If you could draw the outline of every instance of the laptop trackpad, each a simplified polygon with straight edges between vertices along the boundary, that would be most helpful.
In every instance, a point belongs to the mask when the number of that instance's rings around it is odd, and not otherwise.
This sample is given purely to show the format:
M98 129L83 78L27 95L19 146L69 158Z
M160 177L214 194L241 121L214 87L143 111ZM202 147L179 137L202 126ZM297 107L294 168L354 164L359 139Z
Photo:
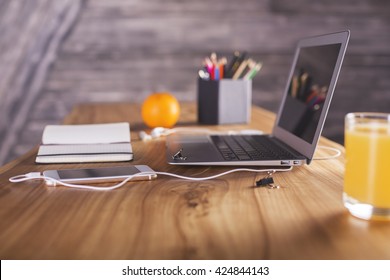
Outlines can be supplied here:
M190 135L186 134L188 135L171 135L168 137L168 141L174 143L209 143L210 141L208 136L206 135Z
M219 161L223 160L221 155L214 146L211 142L210 138L206 135L182 135L178 134L168 136L167 141L167 157L171 158L175 154L182 149L181 153L183 157L186 157L186 161L191 162L201 162L205 161L208 162L215 161Z

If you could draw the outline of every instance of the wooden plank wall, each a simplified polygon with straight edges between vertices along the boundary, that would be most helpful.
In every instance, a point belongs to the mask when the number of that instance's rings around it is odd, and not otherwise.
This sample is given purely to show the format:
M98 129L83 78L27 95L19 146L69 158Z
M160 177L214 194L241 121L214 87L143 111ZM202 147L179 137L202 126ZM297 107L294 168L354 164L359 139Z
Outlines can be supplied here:
M149 94L156 91L168 91L173 93L181 100L196 100L196 73L203 57L214 51L226 56L236 50L247 50L253 58L263 61L264 67L253 83L253 102L276 112L284 88L296 40L301 37L347 29L351 29L351 40L334 99L324 131L324 135L341 143L343 139L343 117L349 111L380 111L389 112L390 104L390 2L385 0L350 0L342 1L332 0L320 1L298 0L247 0L181 1L177 0L121 1L90 0L85 2L76 26L61 46L56 60L40 92L40 96L31 109L30 117L24 125L24 132L18 134L19 142L10 149L7 160L15 157L39 141L44 125L59 122L76 103L85 102L129 101L140 102Z
M80 2L71 0L58 1L44 0L0 0L0 164L5 162L25 152L40 141L37 136L31 137L27 135L22 145L19 136L30 126L34 126L34 122L30 122L29 118L35 113L35 104L40 102L42 86L46 79L46 75L50 67L56 58L56 52L61 41L75 20L80 6Z

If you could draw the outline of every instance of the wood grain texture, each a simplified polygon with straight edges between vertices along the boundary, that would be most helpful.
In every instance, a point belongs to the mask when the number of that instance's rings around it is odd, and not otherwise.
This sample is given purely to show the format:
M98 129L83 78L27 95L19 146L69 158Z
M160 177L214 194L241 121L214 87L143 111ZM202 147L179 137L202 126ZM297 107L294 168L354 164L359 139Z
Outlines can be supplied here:
M126 163L94 164L34 165L36 150L0 168L0 259L7 259L386 259L390 259L390 223L368 222L357 219L348 214L341 203L344 157L326 161L313 161L312 165L295 168L291 172L275 174L275 181L283 187L279 189L254 188L254 182L264 175L248 173L237 173L215 180L204 182L191 182L160 176L157 180L131 183L116 191L102 192L69 189L62 187L47 187L40 181L17 184L8 183L8 178L18 174L39 170L80 167L128 165ZM118 121L130 121L135 159L131 164L146 164L159 171L167 171L189 176L206 176L228 170L222 167L183 167L167 165L165 161L165 140L161 139L146 143L139 140L138 131L145 128L141 121L139 105L122 104L94 104L77 106L63 122L70 124L99 123ZM270 132L275 115L254 106L250 125L214 126L209 127L222 130L255 128ZM196 126L196 109L194 104L184 104L179 126ZM322 137L319 144L338 148L343 151L343 147ZM328 151L318 150L317 156L328 156Z

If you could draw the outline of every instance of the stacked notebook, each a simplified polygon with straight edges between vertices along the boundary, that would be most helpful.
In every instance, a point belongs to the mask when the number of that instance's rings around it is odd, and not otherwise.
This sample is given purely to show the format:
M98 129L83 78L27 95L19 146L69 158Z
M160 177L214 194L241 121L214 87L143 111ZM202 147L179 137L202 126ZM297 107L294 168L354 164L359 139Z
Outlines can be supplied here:
M40 145L36 160L37 163L74 163L97 162L129 161L133 159L133 154L130 139L130 127L129 123L110 123L108 124L74 125L49 125L45 127L42 138L42 144Z

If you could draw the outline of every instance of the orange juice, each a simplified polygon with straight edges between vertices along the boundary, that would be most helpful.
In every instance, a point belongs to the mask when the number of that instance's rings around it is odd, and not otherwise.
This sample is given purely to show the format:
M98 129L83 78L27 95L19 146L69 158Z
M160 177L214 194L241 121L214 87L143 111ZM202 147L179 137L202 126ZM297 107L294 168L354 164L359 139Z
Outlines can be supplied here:
M355 123L351 125L346 124L345 138L346 156L346 166L344 182L344 192L350 197L357 200L360 203L372 205L372 207L390 209L390 124L388 120L376 122L370 120L362 123Z

